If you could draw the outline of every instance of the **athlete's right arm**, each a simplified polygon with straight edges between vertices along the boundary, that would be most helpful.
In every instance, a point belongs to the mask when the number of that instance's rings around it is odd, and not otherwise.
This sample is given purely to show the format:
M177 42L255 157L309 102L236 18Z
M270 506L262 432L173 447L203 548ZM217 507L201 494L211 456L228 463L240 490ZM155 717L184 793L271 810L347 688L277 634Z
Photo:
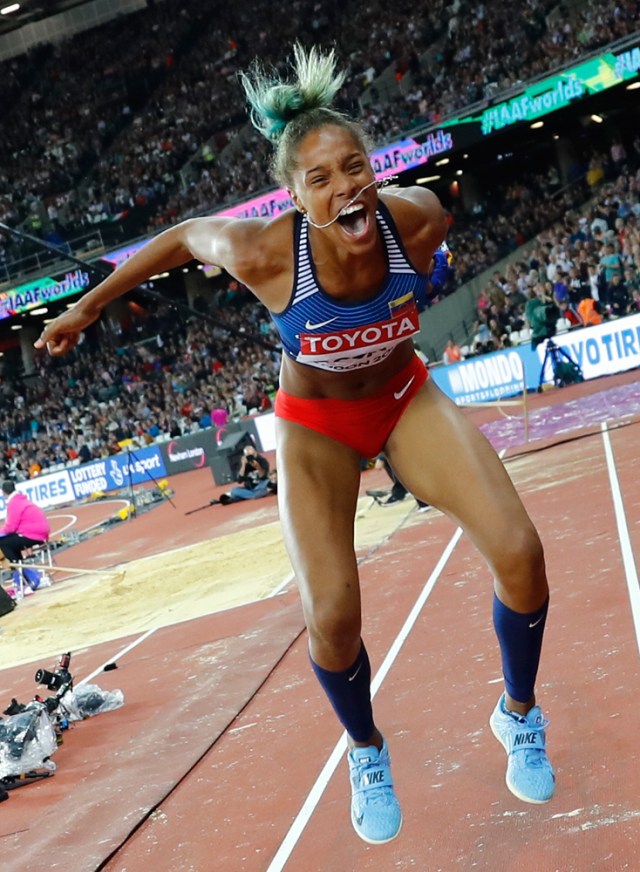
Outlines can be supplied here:
M246 219L220 218L211 217L188 220L168 229L152 239L120 266L109 276L80 299L75 306L48 324L35 344L36 348L47 348L50 354L57 356L65 354L76 345L83 330L97 319L106 305L159 272L167 271L195 259L233 271L234 259L242 260L249 255L244 253L243 248L250 250L248 242L251 235L263 228L263 222ZM234 229L240 224L244 225L239 232Z

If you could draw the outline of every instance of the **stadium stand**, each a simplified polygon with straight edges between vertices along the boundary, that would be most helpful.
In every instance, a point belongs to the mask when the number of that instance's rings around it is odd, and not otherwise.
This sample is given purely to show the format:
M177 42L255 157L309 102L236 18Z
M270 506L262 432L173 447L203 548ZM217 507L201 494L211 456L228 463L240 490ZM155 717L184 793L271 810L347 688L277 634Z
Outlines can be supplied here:
M489 100L519 82L562 65L633 30L638 4L578 4L565 16L562 4L530 0L514 22L505 0L484 4L439 0L420 14L407 2L395 4L391 22L385 4L323 3L321 13L313 2L302 0L278 18L285 23L276 35L265 26L277 10L255 2L238 7L192 2L179 5L158 4L120 20L0 65L0 74L10 82L0 108L0 220L61 241L74 239L99 224L111 241L119 233L132 237L161 228L183 218L208 211L270 185L265 158L268 146L249 134L235 73L257 55L266 62L280 58L283 44L294 39L335 41L340 55L351 60L351 78L341 98L346 109L363 102L363 119L380 144L411 128L441 119L479 100ZM6 238L0 239L6 267L29 253ZM392 72L393 88L375 86ZM118 40L118 60L114 61L111 46ZM24 76L30 87L19 87Z
M176 6L160 3L115 22L53 46L42 46L0 65L4 80L0 129L0 221L50 241L65 242L99 228L106 240L119 243L266 188L266 147L248 134L234 74L254 56L278 59L288 38L336 42L339 52L350 59L352 77L342 96L344 107L362 106L362 118L379 143L463 109L466 105L496 98L520 81L562 65L631 32L637 19L638 3L555 4L530 0L516 23L506 17L507 3L436 2L420 14L408 3L397 3L390 22L382 5L296 3L285 31L270 35L261 3L226 9L193 0ZM270 322L248 293L221 276L200 306L217 324L213 328L192 314L178 317L163 302L130 302L119 321L101 321L99 351L94 350L90 335L71 357L58 361L39 354L32 378L3 374L0 416L0 473L22 479L54 466L109 455L124 437L149 442L210 426L214 408L234 417L267 409L278 379L278 351L257 340L275 341ZM498 180L472 213L452 206L449 241L456 255L456 281L459 286L532 241L527 254L498 269L478 297L476 325L469 324L464 344L471 355L525 341L529 330L523 311L529 293L552 293L559 262L574 283L571 312L586 288L608 318L640 310L640 137L635 130L623 152L591 145L572 184L564 186L553 166L540 171L518 167ZM0 232L0 277L17 274L32 246ZM602 261L610 241L621 258L621 280L614 282ZM113 60L112 44L118 39L118 60Z

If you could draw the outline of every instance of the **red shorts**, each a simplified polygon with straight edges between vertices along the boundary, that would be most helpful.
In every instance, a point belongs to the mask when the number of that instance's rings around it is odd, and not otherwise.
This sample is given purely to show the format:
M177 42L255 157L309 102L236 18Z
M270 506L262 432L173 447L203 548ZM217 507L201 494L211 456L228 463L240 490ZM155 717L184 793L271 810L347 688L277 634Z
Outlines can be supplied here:
M414 354L412 361L395 375L377 392L364 398L351 400L335 399L304 399L293 396L279 388L275 402L275 413L278 417L298 423L332 438L356 450L364 458L375 458L383 449L394 428L410 401L427 379L428 373L424 363Z

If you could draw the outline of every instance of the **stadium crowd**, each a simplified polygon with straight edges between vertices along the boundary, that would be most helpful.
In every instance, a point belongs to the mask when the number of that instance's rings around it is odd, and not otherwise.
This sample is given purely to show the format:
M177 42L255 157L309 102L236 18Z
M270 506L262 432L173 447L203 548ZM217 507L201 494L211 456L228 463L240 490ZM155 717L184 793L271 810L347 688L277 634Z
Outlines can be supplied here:
M611 181L600 186L590 208L581 212L571 209L535 237L534 245L527 255L507 265L503 272L497 271L481 290L476 302L476 319L466 356L494 351L530 339L532 326L527 315L527 302L535 298L552 307L553 321L552 328L559 332L598 323L607 318L617 318L640 311L640 140L636 140L635 158ZM517 196L528 198L526 192L518 185Z
M0 473L6 477L30 478L53 466L75 461L82 462L120 452L119 442L133 438L141 446L163 436L174 438L202 428L223 425L230 418L259 412L271 408L271 396L277 384L279 356L269 322L245 289L221 289L199 304L199 314L182 316L166 304L147 312L134 303L116 328L105 322L95 328L103 332L97 348L89 335L69 358L54 361L43 355L38 356L35 377L19 382L2 382L3 399L0 420Z
M235 74L255 54L266 60L280 55L282 41L293 35L320 41L330 39L329 14L342 22L340 51L350 56L352 76L341 98L352 107L386 67L395 65L397 89L383 111L384 92L365 105L364 118L379 140L442 116L543 71L543 57L558 65L628 32L639 4L585 3L575 6L575 16L548 16L554 4L529 0L516 23L504 17L507 3L477 4L439 0L417 15L408 2L396 4L393 23L382 17L382 4L317 4L299 0L286 20L291 32L270 36L260 4L228 9L213 22L201 3L190 0L177 8L164 3L93 32L2 64L7 79L1 123L9 135L0 144L0 219L46 237L52 227L61 239L103 220L115 222L138 209L153 229L267 186L266 157L255 139L234 142L233 135L244 125ZM135 437L140 443L179 435L269 408L278 377L279 349L267 314L241 286L218 282L214 293L198 301L200 316L177 315L168 305L130 304L122 323L101 322L98 352L88 337L69 358L53 360L38 354L35 378L0 383L0 476L26 479L61 463L82 462L118 451L121 440ZM564 187L555 168L542 173L525 172L486 193L471 215L453 207L449 239L456 261L456 283L461 285L534 238L533 250L491 278L480 294L467 354L505 348L527 329L525 306L532 296L554 301L570 327L580 326L579 302L588 296L605 319L640 310L640 136L626 154L619 142L607 154L593 151L571 185ZM182 165L191 159L199 173L185 190L179 184ZM116 63L108 47L117 34L120 49ZM227 163L224 146L237 147ZM88 66L102 75L78 75ZM4 238L5 258L12 255ZM431 46L429 63L421 60Z
M528 0L514 20L506 0L478 4L462 0L437 0L421 12L407 0L395 2L392 15L382 0L362 4L298 0L294 3L217 5L188 0L180 5L158 3L100 28L79 34L55 46L41 47L0 65L3 82L0 116L0 221L57 242L78 237L99 224L107 233L124 232L130 237L157 229L268 187L267 145L254 136L235 136L247 122L235 74L256 56L267 62L280 58L282 45L295 39L334 43L340 56L349 61L350 77L341 96L343 108L363 108L362 118L376 142L383 143L416 126L431 123L478 100L488 100L512 86L634 31L639 3L590 2L564 8L554 0ZM0 234L0 265L19 259L30 246ZM391 67L393 87L378 87L375 80ZM276 19L281 23L276 31L268 25ZM111 48L118 44L117 61Z
M4 395L0 413L0 475L26 479L59 464L85 461L120 451L119 441L132 438L142 445L167 436L171 438L269 409L278 380L279 352L275 333L266 313L247 290L232 281L194 302L200 313L178 318L168 302L143 308L137 303L129 303L126 317L114 325L107 320L92 329L104 331L98 344L86 339L70 357L58 359L38 354L36 378L0 385ZM570 204L549 226L549 203L539 202L541 230L534 238L532 251L491 276L477 299L477 317L466 354L483 353L511 345L527 326L526 302L534 296L557 304L570 329L582 325L578 304L585 298L595 301L601 318L617 318L640 310L640 142L637 154L616 173L610 160L607 171L614 177L599 184L591 206L580 212ZM493 223L489 214L480 214L457 235L455 223L450 236L453 251L459 251L463 270L469 256L465 251L475 237L484 270L521 243L517 220L520 206L529 217L547 176L510 186L506 198L518 204L498 237L486 245Z

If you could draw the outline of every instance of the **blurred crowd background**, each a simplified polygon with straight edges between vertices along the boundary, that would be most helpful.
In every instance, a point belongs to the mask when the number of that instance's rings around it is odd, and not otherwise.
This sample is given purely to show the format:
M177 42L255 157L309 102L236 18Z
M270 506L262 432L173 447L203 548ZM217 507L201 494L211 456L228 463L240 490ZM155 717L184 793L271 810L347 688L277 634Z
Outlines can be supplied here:
M145 9L58 43L41 45L0 64L0 222L50 244L63 245L99 229L103 239L115 245L156 232L186 218L213 212L271 187L268 146L249 126L236 74L256 57L283 70L284 49L295 40L335 47L339 61L349 72L337 106L360 120L376 146L500 97L519 85L637 31L640 3L597 0L560 4L552 0L523 0L516 15L505 0L477 3L464 0L435 0L422 11L411 2L282 0L225 4L186 0L182 4L150 3ZM133 302L119 319L103 319L70 357L58 361L36 354L33 373L4 370L0 386L0 476L32 477L51 467L109 455L128 437L147 443L169 433L172 437L270 408L278 382L279 346L267 314L244 288L222 274L187 312L161 300ZM522 163L484 189L470 210L454 200L446 202L456 269L446 294L495 266L477 299L475 322L466 326L462 355L482 354L530 339L527 304L533 297L558 306L558 330L579 329L585 322L584 298L594 301L589 319L618 318L640 310L640 134L635 116L627 129L591 141L582 136L567 180L554 162ZM37 247L32 241L0 230L0 281L8 282Z

